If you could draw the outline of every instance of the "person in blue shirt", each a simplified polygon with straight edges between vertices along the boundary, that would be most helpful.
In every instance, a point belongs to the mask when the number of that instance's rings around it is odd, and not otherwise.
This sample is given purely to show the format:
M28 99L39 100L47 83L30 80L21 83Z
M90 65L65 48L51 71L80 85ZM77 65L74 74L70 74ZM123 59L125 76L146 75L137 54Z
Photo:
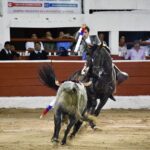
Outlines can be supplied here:
M61 42L57 42L56 46L57 50L57 55L62 56L68 56L68 49L69 51L72 45L72 42L63 41ZM59 34L59 37L57 38L62 39L66 39L72 37L68 34L63 34L65 33L61 31Z

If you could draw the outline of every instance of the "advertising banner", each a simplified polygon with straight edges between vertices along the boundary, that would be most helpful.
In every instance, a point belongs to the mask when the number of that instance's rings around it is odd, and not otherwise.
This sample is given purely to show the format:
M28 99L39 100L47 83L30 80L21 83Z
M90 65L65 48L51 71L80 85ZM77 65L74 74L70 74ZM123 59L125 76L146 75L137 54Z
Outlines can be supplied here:
M81 12L81 0L7 0L8 2L8 12L9 14L28 13L35 13L50 14L54 13L55 14L65 13L70 14L80 14Z

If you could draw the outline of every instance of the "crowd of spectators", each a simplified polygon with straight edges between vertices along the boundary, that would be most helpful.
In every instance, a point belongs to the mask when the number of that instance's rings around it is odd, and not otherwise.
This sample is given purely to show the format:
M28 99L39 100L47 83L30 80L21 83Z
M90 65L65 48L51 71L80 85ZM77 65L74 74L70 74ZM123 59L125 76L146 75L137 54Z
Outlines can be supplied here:
M62 31L61 30L57 38L53 38L53 37L50 31L47 31L43 37L41 38L39 38L37 34L35 33L32 34L30 38L25 44L25 56L29 56L29 59L32 60L41 60L48 59L48 55L52 50L55 51L58 56L68 56L68 51L70 51L73 44L73 43L71 40L70 42L66 40L67 41L60 40L63 39L73 39L75 38L68 33L66 34ZM5 48L0 49L0 60L9 60L18 59L20 55L15 48L15 47L10 41L6 41L3 47ZM52 40L54 39L58 39L61 41L54 42L48 40ZM43 41L38 41L41 39L44 39L44 43Z
M63 39L76 39L76 34L75 36L71 36L69 33L65 33L62 31L60 31L58 37L54 38L51 32L49 31L48 30L42 38L39 38L37 34L35 33L32 34L30 38L25 44L25 56L29 56L30 61L31 60L35 60L48 59L48 56L49 52L55 51L57 56L68 56L68 52L69 52L73 49L75 45L73 41L67 40L69 41L65 40L63 42ZM150 39L149 37L146 41L142 40L134 41L132 44L132 48L128 49L128 44L126 41L126 37L124 36L120 36L119 40L119 44L118 55L124 59L139 60L143 60L147 58L145 57L150 55ZM2 49L0 51L0 60L9 60L18 59L20 55L15 48L15 45L8 41L6 41ZM106 46L108 46L106 41L105 40L105 36L103 33L99 33L97 37L97 39L98 39L100 44L102 44ZM86 42L88 42L88 38L89 36L88 34L86 38L86 32L84 37ZM53 39L58 39L61 41L56 41ZM93 35L89 37L92 39ZM45 39L46 40L41 40L41 39ZM97 40L92 40L92 41L96 41ZM83 53L81 49L81 53ZM80 54L81 56L83 55L81 54ZM86 59L86 57L83 58ZM82 50L81 46L80 47Z
M132 48L128 49L127 46L128 43L126 42L126 38L125 36L121 36L119 40L119 56L123 57L124 59L135 60L145 60L147 55L148 57L150 54L150 38L145 41L143 41L139 39L140 40L135 40L132 44ZM131 44L130 42L129 44Z

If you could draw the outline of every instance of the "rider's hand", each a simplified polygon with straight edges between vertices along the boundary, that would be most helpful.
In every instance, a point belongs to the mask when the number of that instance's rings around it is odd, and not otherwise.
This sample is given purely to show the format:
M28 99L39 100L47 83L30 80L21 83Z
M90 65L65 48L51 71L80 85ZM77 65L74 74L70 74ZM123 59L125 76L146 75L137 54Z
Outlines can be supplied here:
M82 24L81 28L85 28L87 25L86 24Z
M94 46L91 44L87 44L88 48L90 48Z

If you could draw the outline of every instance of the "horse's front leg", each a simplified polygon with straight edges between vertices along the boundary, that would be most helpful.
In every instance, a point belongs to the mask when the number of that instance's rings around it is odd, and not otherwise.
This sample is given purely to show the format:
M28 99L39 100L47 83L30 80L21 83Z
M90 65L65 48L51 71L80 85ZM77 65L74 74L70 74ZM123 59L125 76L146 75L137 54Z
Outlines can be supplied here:
M88 90L88 99L87 110L89 113L89 114L93 115L95 111L95 108L97 104L97 98L93 88L91 91L91 88L89 92Z
M66 144L67 136L70 131L70 130L75 123L76 121L76 117L74 116L69 116L70 123L68 125L66 130L65 131L64 136L61 143L62 145Z
M94 113L96 117L97 116L98 116L101 110L104 106L106 103L108 99L108 96L104 96L104 97L100 99L100 102L97 108Z
M55 113L54 118L54 133L51 141L54 142L60 142L58 141L59 135L59 134L61 127L61 118L62 112L59 110Z

